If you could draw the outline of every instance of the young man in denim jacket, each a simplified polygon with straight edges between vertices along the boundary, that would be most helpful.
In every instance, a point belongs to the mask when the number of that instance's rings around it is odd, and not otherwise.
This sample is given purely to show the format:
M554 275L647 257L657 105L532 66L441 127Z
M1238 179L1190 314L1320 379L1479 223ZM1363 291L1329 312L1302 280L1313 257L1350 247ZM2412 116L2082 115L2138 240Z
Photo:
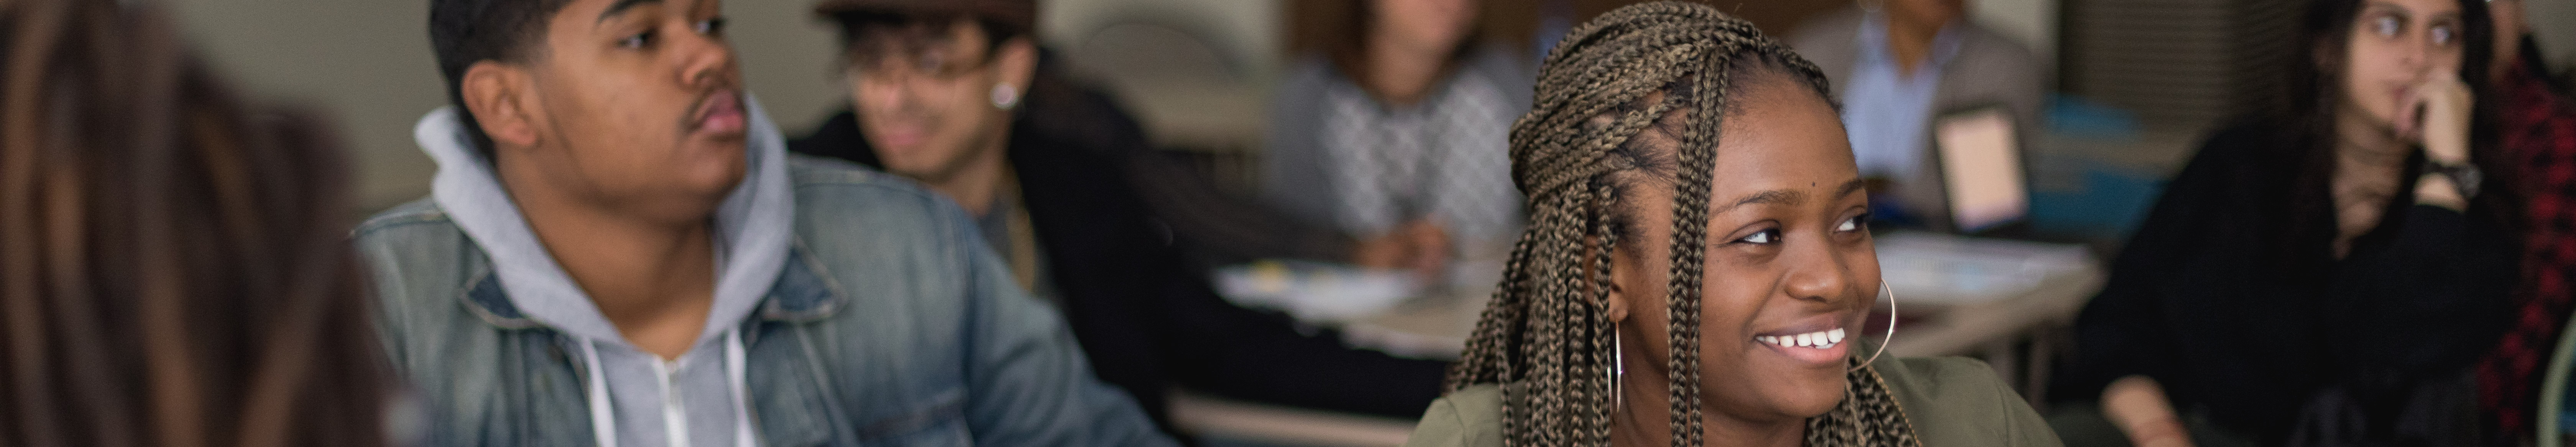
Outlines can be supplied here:
M739 67L723 35L719 0L431 0L431 35L454 105L431 113L417 126L415 138L440 165L431 197L379 214L356 230L357 246L375 270L379 329L393 364L426 401L428 445L1167 445L1131 400L1096 380L1056 312L1020 290L955 205L900 179L844 164L788 155L775 128L740 87Z

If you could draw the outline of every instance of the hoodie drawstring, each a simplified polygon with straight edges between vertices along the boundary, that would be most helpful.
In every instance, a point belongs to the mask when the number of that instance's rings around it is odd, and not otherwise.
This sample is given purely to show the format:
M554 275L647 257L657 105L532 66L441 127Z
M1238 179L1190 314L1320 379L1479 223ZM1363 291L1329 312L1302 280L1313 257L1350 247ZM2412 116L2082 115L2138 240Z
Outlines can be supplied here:
M598 447L613 447L618 446L614 417L608 397L607 384L594 341L576 338L581 346L584 358L588 383L586 387L591 420Z
M741 447L756 447L757 437L752 424L748 401L746 373L746 350L741 334L746 329L738 327L732 331L728 331L725 355L727 375L733 397L735 420L736 446Z
M735 443L736 447L756 447L758 443L748 406L746 369L747 357L741 335L742 327L726 333L724 363L734 411ZM586 394L595 439L599 447L618 447L617 430L606 381L594 340L579 340L586 367ZM668 440L670 445L684 445L686 440Z

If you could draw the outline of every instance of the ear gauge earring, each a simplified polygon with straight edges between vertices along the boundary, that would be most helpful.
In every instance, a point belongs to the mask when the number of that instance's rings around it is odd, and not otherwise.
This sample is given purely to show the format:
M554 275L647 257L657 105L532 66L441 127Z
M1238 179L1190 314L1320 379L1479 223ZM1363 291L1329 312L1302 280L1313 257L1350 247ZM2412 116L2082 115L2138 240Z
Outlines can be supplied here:
M1896 328L1898 310L1896 297L1888 286L1882 281L1882 292L1887 295L1890 313L1887 330L1882 342L1870 357L1859 366L1852 368L1854 370L1873 364L1875 360L1881 356L1892 342L1893 334Z
M991 102L997 109L1008 110L1014 108L1020 99L1018 88L1006 83L994 85L990 95Z

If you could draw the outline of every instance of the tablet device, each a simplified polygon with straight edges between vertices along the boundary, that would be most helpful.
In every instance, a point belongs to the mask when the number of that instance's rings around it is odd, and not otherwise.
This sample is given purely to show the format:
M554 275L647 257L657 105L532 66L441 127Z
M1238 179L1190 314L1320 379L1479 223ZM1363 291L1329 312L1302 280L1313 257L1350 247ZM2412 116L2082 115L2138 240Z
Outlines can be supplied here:
M2029 202L2023 159L2013 116L2002 107L1986 106L1942 114L1934 122L1934 146L1942 171L1949 210L1956 229L1961 233L1975 233L2022 221L2028 214Z

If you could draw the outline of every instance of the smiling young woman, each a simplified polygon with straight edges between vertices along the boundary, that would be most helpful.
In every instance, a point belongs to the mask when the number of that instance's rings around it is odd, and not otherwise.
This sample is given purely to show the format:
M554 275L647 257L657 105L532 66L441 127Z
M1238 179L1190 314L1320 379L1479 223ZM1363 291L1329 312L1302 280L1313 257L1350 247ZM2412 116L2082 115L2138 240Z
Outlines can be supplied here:
M1528 199L1532 222L1514 250L1503 284L1451 376L1451 392L1428 411L1410 446L1563 445L1785 446L1790 445L2058 445L2044 423L1985 366L1963 359L1871 360L1873 344L1858 329L1881 287L1858 172L1823 77L1812 65L1743 21L1698 4L1662 2L1617 9L1572 32L1542 68L1534 110L1515 125L1511 141L1514 180Z

